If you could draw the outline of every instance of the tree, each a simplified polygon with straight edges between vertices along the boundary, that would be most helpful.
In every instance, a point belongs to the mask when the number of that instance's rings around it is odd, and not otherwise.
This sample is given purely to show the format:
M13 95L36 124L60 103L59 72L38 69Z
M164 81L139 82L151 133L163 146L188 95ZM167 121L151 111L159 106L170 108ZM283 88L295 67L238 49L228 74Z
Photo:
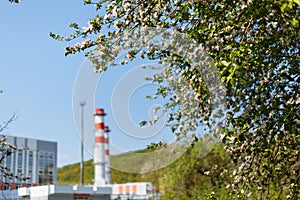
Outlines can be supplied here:
M221 75L223 83L226 88L227 124L221 135L221 139L237 168L234 174L235 180L232 186L236 188L236 194L243 199L254 194L263 199L271 198L271 190L279 191L277 198L285 194L287 198L296 199L300 196L300 163L299 158L300 134L300 99L299 84L300 80L299 51L300 44L299 19L299 0L258 1L246 0L229 1L221 0L208 1L156 0L142 1L138 0L130 1L110 0L95 2L84 0L85 4L94 5L99 14L88 22L88 27L81 28L75 23L70 24L75 30L71 36L65 38L56 34L50 34L54 39L70 41L79 38L91 37L97 39L89 39L66 48L66 55L85 51L95 65L95 70L102 71L106 69L103 60L110 61L114 58L104 58L98 55L107 55L107 42L112 41L121 33L143 27L168 28L184 33L203 46L212 59ZM201 79L205 76L195 69L192 64L162 48L154 49L145 52L139 51L128 51L128 58L133 59L140 53L150 59L158 59L163 61L170 57L176 61L169 64L169 70L175 69L180 71L179 85L182 79L190 83L194 98L200 95L198 109L203 117L202 122L209 122L212 117L212 110L205 110L211 99L204 95L211 93ZM189 116L189 111L178 108L174 114L170 116L170 122L182 121L182 116ZM167 86L160 89L157 94L167 97L172 88ZM171 97L167 107L174 107L179 106L175 99ZM174 126L175 133L179 126ZM198 122L193 126L200 126ZM161 76L166 79L169 77Z
M232 198L226 188L230 185L232 181L228 172L232 169L229 155L225 152L221 143L217 143L213 150L202 159L199 158L199 154L201 150L201 146L204 142L200 140L199 142L195 143L195 146L191 147L177 160L168 167L160 179L161 183L161 191L163 194L163 199L206 199L210 195L218 199L232 199Z

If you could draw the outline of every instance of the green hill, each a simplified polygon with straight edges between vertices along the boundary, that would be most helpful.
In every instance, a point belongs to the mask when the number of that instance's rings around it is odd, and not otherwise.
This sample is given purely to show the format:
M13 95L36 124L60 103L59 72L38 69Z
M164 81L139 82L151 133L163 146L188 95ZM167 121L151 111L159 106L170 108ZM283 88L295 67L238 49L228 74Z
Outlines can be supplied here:
M233 180L229 174L232 170L232 164L228 154L224 151L224 146L220 143L215 144L214 148L210 149L210 145L204 139L193 143L182 152L182 145L170 145L166 146L162 145L156 146L148 145L148 149L111 156L111 183L142 182L153 182L159 189L166 199L174 199L180 190L181 199L205 199L210 192L215 192L215 195L221 199L231 199L229 198L220 198L228 195L225 186ZM80 166L78 162L58 169L58 184L63 185L80 184ZM92 159L85 162L85 184L93 184L94 168ZM134 173L123 172L130 168L130 171L140 172ZM142 172L153 170L152 172L142 173ZM201 154L207 152L206 157ZM121 171L116 169L123 169Z
M131 152L118 155L111 155L111 166L123 165L122 169L130 169L135 172L140 172L143 170L137 167L136 162L141 164L137 166L147 166L150 161L146 156L137 156L151 151L148 149L144 150L140 150L135 152ZM153 182L158 186L158 180L163 170L158 170L154 172L148 173L132 173L124 172L125 170L120 171L111 167L111 183L115 183L138 182ZM61 185L80 184L80 163L76 163L59 168L58 169L58 184ZM85 184L93 184L94 173L94 169L93 160L89 160L84 162L84 180Z

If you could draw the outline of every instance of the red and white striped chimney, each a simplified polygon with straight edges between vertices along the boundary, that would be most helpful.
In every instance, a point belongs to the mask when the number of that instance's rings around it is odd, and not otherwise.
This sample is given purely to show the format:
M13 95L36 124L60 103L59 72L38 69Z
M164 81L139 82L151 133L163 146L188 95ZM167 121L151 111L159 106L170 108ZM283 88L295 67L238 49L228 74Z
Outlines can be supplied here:
M109 133L110 131L108 126L104 126L104 140L105 156L105 179L107 184L110 184L110 160L109 143Z
M105 128L104 121L104 117L106 114L104 113L104 109L98 108L95 111L94 117L95 129L95 137L94 156L94 172L95 170L94 177L94 184L96 187L100 187L105 185L105 141L104 137L105 133L104 126Z

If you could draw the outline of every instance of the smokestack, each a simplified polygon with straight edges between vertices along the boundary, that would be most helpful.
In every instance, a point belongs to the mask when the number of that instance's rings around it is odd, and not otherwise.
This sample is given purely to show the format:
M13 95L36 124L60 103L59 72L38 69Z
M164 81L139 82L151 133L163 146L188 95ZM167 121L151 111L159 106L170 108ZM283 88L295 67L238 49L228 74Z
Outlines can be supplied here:
M95 137L94 156L94 168L95 166L94 172L95 170L94 179L94 184L96 187L100 187L105 185L105 157L104 159L105 151L105 147L104 138L105 132L104 127L104 117L106 114L104 113L104 109L99 108L95 110L94 118L95 128Z
M104 140L105 156L105 179L107 184L110 184L110 160L109 143L109 133L110 131L108 126L104 126Z

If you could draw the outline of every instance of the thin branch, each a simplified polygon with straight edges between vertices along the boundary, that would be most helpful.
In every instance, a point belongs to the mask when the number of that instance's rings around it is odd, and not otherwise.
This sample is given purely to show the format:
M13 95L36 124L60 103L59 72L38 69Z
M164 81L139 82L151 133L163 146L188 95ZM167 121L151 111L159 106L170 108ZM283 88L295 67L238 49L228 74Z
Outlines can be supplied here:
M0 133L6 129L8 128L9 124L16 120L17 118L17 116L15 112L11 117L10 119L5 122L4 121L2 125L0 125Z

